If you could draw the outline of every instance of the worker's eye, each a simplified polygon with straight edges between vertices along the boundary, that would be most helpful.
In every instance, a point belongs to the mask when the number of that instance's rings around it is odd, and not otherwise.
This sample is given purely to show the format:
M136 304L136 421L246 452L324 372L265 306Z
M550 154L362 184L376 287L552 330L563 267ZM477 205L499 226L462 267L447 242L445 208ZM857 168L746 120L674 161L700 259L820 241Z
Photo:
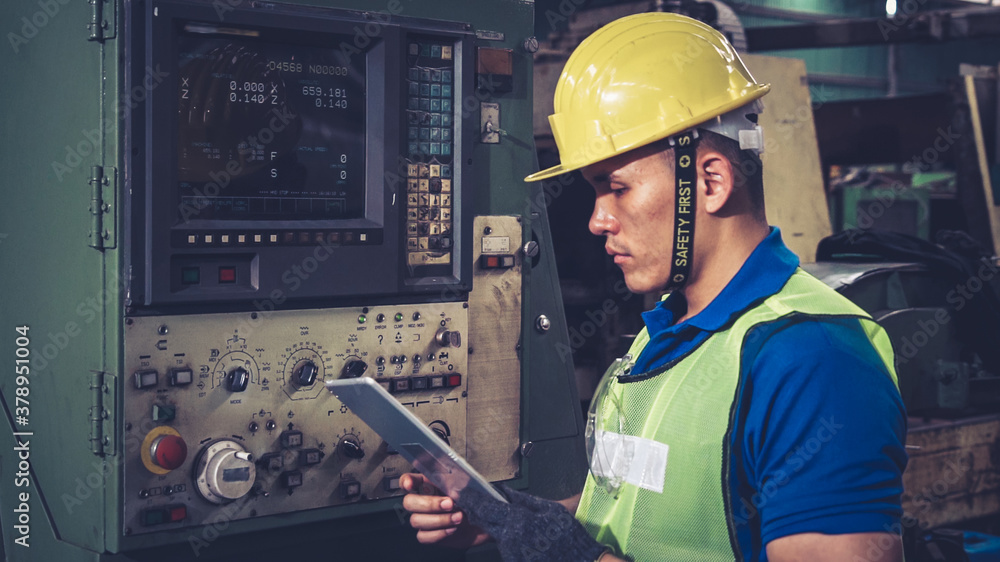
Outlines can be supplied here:
M610 191L617 197L623 196L627 192L628 188L627 186L620 184L611 184Z

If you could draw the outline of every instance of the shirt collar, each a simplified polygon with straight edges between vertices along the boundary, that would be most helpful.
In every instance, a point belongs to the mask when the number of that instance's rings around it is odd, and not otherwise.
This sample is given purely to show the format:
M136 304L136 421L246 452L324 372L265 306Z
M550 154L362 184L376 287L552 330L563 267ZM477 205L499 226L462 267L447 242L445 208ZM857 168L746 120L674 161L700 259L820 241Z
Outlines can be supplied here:
M653 309L641 314L651 337L665 330L676 332L690 325L703 331L717 331L753 305L778 292L784 285L799 265L799 258L784 245L779 228L771 227L770 233L762 240L723 290L697 315L679 324L674 324L675 318L683 315L686 310L686 301L681 293L673 293L661 301Z

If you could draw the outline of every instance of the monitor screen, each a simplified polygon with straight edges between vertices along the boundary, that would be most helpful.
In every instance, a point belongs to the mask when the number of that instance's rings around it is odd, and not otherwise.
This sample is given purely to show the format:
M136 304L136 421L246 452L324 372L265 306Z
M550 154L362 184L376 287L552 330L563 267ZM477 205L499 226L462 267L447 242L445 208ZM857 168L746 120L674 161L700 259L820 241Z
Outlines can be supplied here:
M220 13L212 3L183 0L149 0L132 6L127 39L134 50L126 64L129 86L143 110L128 112L126 181L130 183L130 219L136 227L129 241L134 268L133 297L148 305L255 302L298 303L308 299L431 293L446 285L466 292L472 264L462 258L472 227L471 198L465 196L464 182L472 174L471 144L478 120L461 101L472 99L474 33L463 23L435 22L396 17L374 21L369 13L275 3L245 3ZM144 85L147 69L158 69L168 77L154 89Z
M365 217L366 61L363 55L353 56L336 48L339 37L328 38L326 46L282 43L266 36L266 31L188 23L178 38L178 124L177 167L178 221L197 219L220 220L309 220L354 219Z

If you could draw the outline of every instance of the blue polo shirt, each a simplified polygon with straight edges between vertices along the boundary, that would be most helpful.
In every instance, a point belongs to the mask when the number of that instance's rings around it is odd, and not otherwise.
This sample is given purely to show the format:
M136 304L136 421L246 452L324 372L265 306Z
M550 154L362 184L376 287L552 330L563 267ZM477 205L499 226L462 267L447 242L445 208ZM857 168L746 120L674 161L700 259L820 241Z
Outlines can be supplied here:
M856 318L803 318L798 316L755 327L745 338L732 434L729 479L732 522L744 561L767 561L765 546L769 541L788 535L809 532L833 534L900 531L902 475L907 460L905 449L906 417L900 394ZM782 242L779 229L773 228L725 288L703 311L679 324L674 322L687 312L683 294L673 294L642 315L651 339L636 361L633 373L642 373L677 361L705 341L714 332L726 329L741 314L779 291L799 265L799 260Z

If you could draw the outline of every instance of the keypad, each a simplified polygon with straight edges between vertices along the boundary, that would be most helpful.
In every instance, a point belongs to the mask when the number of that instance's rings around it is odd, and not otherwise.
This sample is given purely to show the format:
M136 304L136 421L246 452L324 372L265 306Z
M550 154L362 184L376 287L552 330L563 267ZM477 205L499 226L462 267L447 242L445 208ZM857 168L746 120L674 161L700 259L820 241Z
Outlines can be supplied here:
M409 265L451 264L453 198L452 188L453 174L454 110L456 102L454 98L454 47L430 40L412 39L407 48L407 120L406 143L408 153L405 237Z

